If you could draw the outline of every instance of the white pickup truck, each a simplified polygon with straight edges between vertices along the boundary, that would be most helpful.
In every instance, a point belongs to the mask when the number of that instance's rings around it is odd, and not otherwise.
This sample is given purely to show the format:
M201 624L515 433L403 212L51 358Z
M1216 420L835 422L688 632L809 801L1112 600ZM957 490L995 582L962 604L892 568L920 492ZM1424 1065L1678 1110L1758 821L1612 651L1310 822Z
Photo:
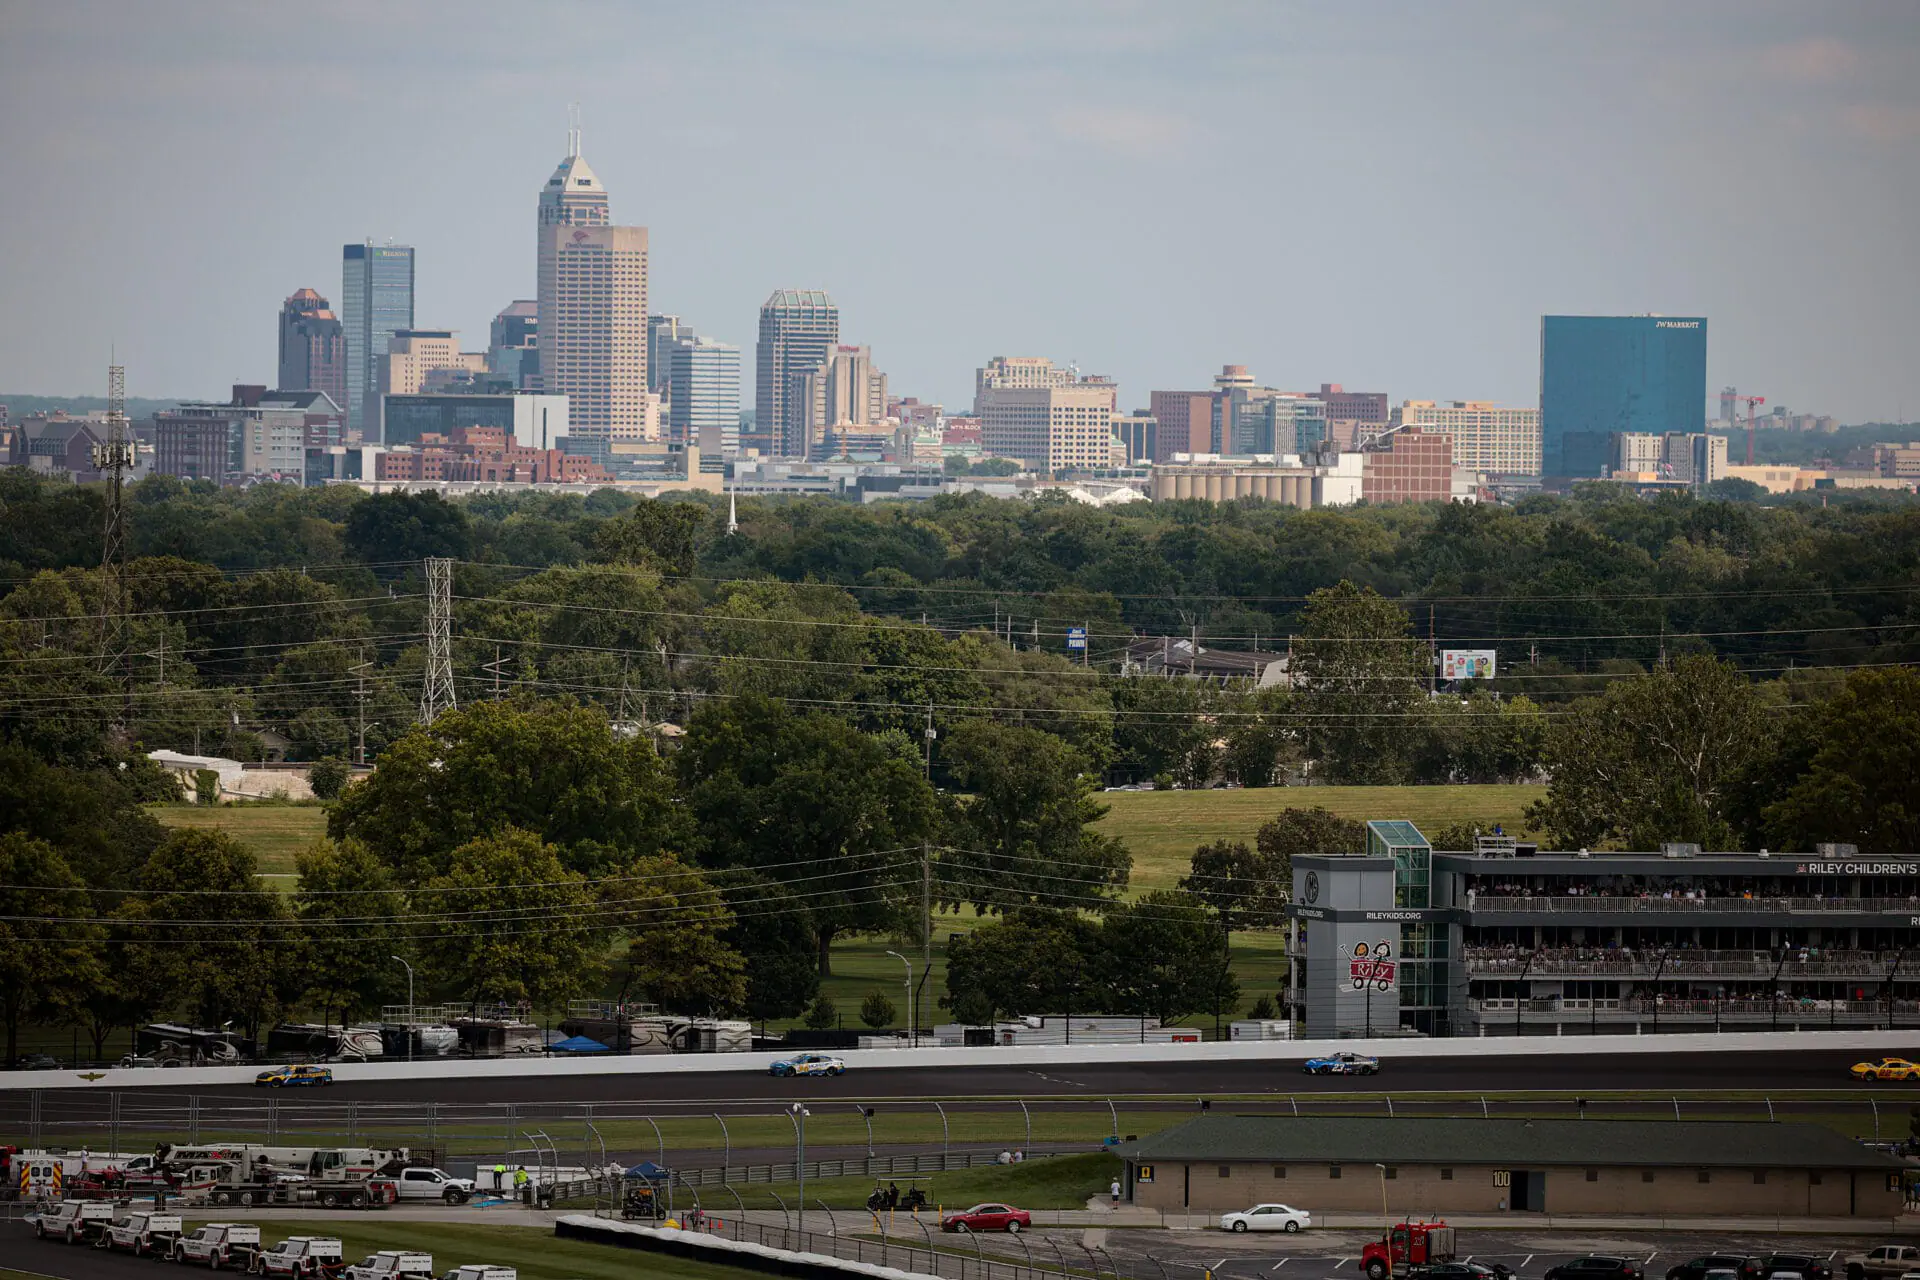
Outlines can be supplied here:
M112 1219L114 1208L109 1201L60 1201L47 1211L34 1217L35 1236L42 1239L57 1238L70 1245L88 1241L93 1233L103 1228Z
M403 1277L433 1280L433 1260L431 1254L406 1251L380 1251L365 1258L357 1265L347 1268L344 1274L346 1280L399 1280Z
M260 1250L261 1236L259 1226L251 1224L212 1223L201 1227L193 1233L182 1236L173 1242L172 1261L179 1263L205 1263L211 1270L231 1266L250 1269L253 1258Z
M141 1257L155 1253L170 1255L173 1242L184 1232L180 1215L146 1210L135 1210L113 1220L105 1229L105 1243L108 1248L116 1250L125 1249Z
M463 1204L476 1193L475 1180L454 1178L439 1168L404 1168L396 1178L399 1200L440 1200L453 1205Z
M343 1245L338 1238L295 1236L282 1241L270 1249L256 1255L250 1270L259 1275L303 1278L330 1275L344 1267Z

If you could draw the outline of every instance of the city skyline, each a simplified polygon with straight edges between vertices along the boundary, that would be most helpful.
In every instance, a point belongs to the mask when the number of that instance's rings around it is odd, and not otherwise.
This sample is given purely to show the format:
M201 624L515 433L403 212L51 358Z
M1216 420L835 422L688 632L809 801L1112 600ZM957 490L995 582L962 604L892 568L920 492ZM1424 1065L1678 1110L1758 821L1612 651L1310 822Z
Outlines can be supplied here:
M973 370L994 353L1041 355L1111 374L1131 407L1152 389L1196 386L1223 362L1249 363L1276 387L1339 381L1407 398L1537 404L1537 329L1543 314L1707 315L1715 327L1707 379L1856 422L1920 412L1920 375L1903 356L1917 335L1899 283L1920 274L1920 252L1900 216L1920 193L1920 37L1896 5L1624 4L1596 14L1477 3L1395 14L1221 4L1183 13L1076 5L1022 17L1032 37L1012 53L995 44L992 7L962 18L836 5L847 22L873 18L879 56L844 62L799 17L761 10L753 23L716 22L662 6L578 4L532 29L483 3L462 23L431 3L387 15L378 59L336 36L374 10L304 13L207 2L159 14L110 2L43 6L0 0L12 38L0 55L7 179L57 187L103 171L141 200L21 203L0 233L0 294L20 301L0 331L0 388L84 395L114 343L143 395L195 397L272 374L271 337L257 321L299 287L328 291L342 242L395 240L418 248L417 321L477 334L506 303L535 293L523 237L526 187L549 169L570 102L581 101L595 167L626 195L624 220L651 228L653 305L742 350L770 288L827 289L902 394L962 406ZM840 200L840 174L762 142L772 111L799 88L907 186L911 198ZM192 88L204 75L264 75L268 50L303 48L337 127L282 147L311 100L265 96L246 113L220 110ZM284 192L244 221L210 214L186 189L233 156ZM1272 203L1274 173L1338 176L1315 201ZM1181 174L1215 176L1233 200L1185 198ZM56 88L64 107L58 128L26 124ZM91 246L77 258L32 250L63 237ZM1365 53L1366 93L1355 93L1353 49ZM584 50L572 34L585 21L603 33ZM154 325L153 297L186 323ZM408 131L370 126L411 112ZM317 164L339 181L300 181Z

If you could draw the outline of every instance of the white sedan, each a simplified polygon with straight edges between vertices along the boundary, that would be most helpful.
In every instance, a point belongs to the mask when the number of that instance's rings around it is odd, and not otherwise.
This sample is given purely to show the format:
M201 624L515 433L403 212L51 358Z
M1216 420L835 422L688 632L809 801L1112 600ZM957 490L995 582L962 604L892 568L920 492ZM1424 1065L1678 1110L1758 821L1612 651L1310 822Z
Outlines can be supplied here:
M1293 1233L1312 1226L1310 1214L1283 1204L1261 1204L1247 1210L1224 1214L1220 1220L1221 1229L1236 1232L1259 1231L1282 1231Z

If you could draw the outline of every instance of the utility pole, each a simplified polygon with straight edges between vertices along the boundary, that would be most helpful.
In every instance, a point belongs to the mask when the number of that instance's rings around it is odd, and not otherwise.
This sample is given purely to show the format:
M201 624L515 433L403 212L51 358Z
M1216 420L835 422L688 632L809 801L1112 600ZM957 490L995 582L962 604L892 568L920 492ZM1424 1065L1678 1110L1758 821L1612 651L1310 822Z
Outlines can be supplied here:
M456 697L451 668L451 559L430 556L424 561L428 601L428 655L419 714L421 723L430 725L440 713L456 708Z
M920 1002L920 990L925 986L930 969L931 957L931 852L929 844L923 843L921 896L922 900L922 968L919 986L913 991L912 1012L915 1028L914 1037L917 1043L917 1031Z
M496 643L496 657L494 661L483 665L483 669L493 673L493 683L492 698L497 701L501 695L501 679L504 662L500 646Z
M1091 634L1089 621L1083 621L1082 627L1083 637L1082 655L1083 659L1083 668L1090 667L1090 651L1091 647L1090 638Z
M1429 689L1430 698L1437 690L1436 677L1438 660L1435 621L1435 608L1430 602L1429 609Z
M938 735L933 723L933 705L930 700L927 705L926 720L923 735L924 742L923 763L923 774L930 783L931 754L933 743Z
M124 367L113 363L108 370L107 442L93 446L90 453L94 469L103 473L107 481L101 572L100 654L104 672L116 678L121 687L120 729L127 730L132 720L133 689L128 612L129 605L125 576L127 529L124 496L124 475L135 463L135 446L127 434Z
M362 661L350 668L356 679L355 699L356 703L356 764L365 765L366 700L365 673L372 665L371 661L366 659L364 648L361 652Z

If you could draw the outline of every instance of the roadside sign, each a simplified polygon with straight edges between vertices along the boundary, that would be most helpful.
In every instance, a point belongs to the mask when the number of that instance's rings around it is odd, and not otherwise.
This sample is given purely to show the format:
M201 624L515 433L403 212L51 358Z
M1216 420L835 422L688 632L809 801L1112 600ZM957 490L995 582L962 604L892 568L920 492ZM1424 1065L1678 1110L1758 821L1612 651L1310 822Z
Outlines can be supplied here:
M1088 646L1087 631L1086 627L1072 627L1068 629L1066 647L1070 650L1086 650Z

